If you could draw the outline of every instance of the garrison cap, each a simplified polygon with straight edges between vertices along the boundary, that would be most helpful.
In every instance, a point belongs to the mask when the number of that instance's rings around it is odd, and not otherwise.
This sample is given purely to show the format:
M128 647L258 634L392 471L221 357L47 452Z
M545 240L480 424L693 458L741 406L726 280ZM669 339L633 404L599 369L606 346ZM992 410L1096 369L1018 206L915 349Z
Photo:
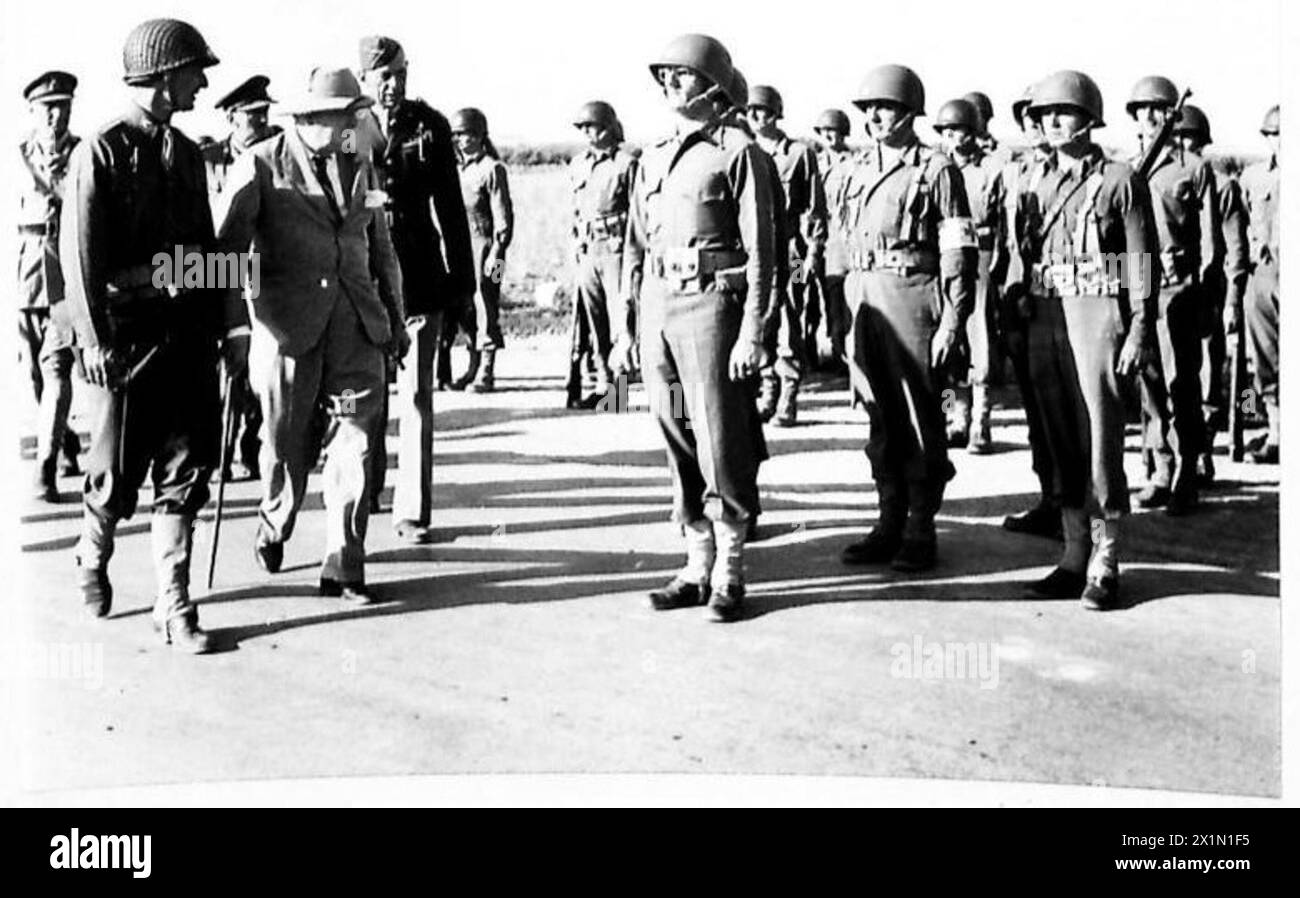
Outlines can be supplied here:
M45 72L36 78L26 86L23 93L24 99L30 102L52 103L72 99L78 80L75 76L66 72L54 70Z
M229 92L214 104L216 108L229 111L249 110L266 107L275 101L266 93L270 78L262 75L256 75L249 78Z
M359 44L360 62L360 70L364 72L382 68L405 69L407 62L401 43L389 37L377 35L362 37Z

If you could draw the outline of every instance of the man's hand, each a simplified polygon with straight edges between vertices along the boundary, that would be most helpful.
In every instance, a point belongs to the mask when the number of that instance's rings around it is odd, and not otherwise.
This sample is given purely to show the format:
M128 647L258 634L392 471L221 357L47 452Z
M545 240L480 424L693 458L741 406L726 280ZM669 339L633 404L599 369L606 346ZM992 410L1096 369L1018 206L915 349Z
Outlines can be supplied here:
M111 389L116 386L116 381L119 375L120 361L112 348L102 345L87 347L81 350L81 359L85 377L90 384L97 387Z
M608 363L613 373L625 373L631 370L631 361L632 337L627 334L619 334L611 348Z
M729 359L729 373L732 381L742 381L757 374L763 366L766 359L766 352L761 342L754 342L742 338L736 342L731 351Z
M1119 376L1127 378L1135 376L1142 367L1144 359L1143 333L1135 328L1131 328L1121 350L1116 365L1116 372Z
M932 340L931 349L931 368L939 370L946 369L955 364L964 352L964 333L962 329L954 326L944 326L939 329Z
M224 338L221 347L222 360L226 375L231 381L240 377L247 371L250 339L247 334Z
M388 353L394 362L400 363L409 350L412 342L409 334L405 327L398 327L393 329L393 338L388 347Z

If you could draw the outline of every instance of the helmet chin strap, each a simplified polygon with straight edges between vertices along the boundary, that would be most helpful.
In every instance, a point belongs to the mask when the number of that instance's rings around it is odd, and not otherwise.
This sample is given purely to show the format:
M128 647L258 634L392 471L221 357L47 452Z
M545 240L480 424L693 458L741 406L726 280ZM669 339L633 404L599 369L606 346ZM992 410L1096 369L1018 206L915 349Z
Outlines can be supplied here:
M910 129L916 117L916 113L909 111L902 116L897 118L887 133L882 135L873 137L874 140L887 146L891 145L890 141L898 135L905 133Z

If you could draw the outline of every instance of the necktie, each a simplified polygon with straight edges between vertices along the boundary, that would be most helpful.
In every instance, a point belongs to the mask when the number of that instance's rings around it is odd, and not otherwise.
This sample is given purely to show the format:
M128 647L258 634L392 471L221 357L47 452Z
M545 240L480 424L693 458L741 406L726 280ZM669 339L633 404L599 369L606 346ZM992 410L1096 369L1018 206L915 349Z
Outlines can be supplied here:
M332 213L336 221L342 221L342 216L337 196L328 171L328 158L323 155L315 155L312 159L316 177L324 192Z
M164 124L160 126L160 156L163 167L165 171L169 172L173 171L175 159L174 142L174 136L173 129L168 125Z

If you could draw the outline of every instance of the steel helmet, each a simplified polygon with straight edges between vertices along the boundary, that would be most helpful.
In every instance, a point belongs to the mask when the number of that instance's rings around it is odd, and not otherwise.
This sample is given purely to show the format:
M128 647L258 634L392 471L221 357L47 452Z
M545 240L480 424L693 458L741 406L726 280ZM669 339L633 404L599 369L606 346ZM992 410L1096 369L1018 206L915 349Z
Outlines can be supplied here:
M756 106L767 108L778 118L783 117L783 103L781 95L777 89L768 85L755 85L749 88L747 99L747 105L751 107Z
M1033 95L1028 107L1028 111L1040 110L1052 106L1065 105L1077 107L1087 113L1093 120L1093 127L1104 127L1102 95L1096 83L1086 74L1072 70L1062 70L1047 77L1032 88Z
M1266 114L1260 129L1261 133L1267 135L1280 134L1280 106L1275 104Z
M1173 134L1199 134L1206 144L1212 141L1209 122L1203 111L1195 105L1185 104L1181 111L1181 119L1173 126Z
M1031 103L1033 98L1034 85L1031 84L1026 86L1021 96L1011 104L1012 115L1018 125L1022 123L1025 112Z
M814 125L814 130L831 129L846 135L850 132L850 122L847 115L839 109L827 109L821 113Z
M197 29L185 22L174 19L153 19L144 22L134 28L127 37L123 49L124 80L129 84L138 84L160 74L198 62L205 67L216 65L219 61Z
M732 80L733 67L730 55L722 43L714 38L701 34L687 34L674 38L649 67L652 75L657 81L659 68L667 66L680 66L689 68L708 78L712 83L725 91Z
M924 115L925 98L923 85L918 75L911 69L903 65L889 64L876 67L868 72L860 86L856 97L853 101L854 105L861 109L871 102L885 101L897 103L916 115Z
M994 116L994 110L992 102L988 95L980 91L973 91L965 95L961 98L973 104L978 111L984 128L987 128L987 124Z
M593 124L605 128L613 127L617 120L616 112L609 103L597 100L583 104L574 117L573 124L577 127L587 124Z
M486 118L482 111L476 108L467 107L457 110L450 118L450 125L452 133L470 133L482 136L487 134L488 127Z
M747 102L748 96L748 85L747 81L742 73L740 69L733 69L732 78L729 84L729 88L725 92L733 107L738 107L742 106Z
M1178 89L1170 79L1162 76L1148 76L1141 79L1135 84L1126 107L1126 111L1130 116L1134 116L1135 108L1139 105L1159 105L1172 107L1177 105L1179 97Z
M947 127L964 127L974 134L982 133L982 118L975 104L967 99L961 98L948 101L941 106L932 123L932 127L937 130Z

